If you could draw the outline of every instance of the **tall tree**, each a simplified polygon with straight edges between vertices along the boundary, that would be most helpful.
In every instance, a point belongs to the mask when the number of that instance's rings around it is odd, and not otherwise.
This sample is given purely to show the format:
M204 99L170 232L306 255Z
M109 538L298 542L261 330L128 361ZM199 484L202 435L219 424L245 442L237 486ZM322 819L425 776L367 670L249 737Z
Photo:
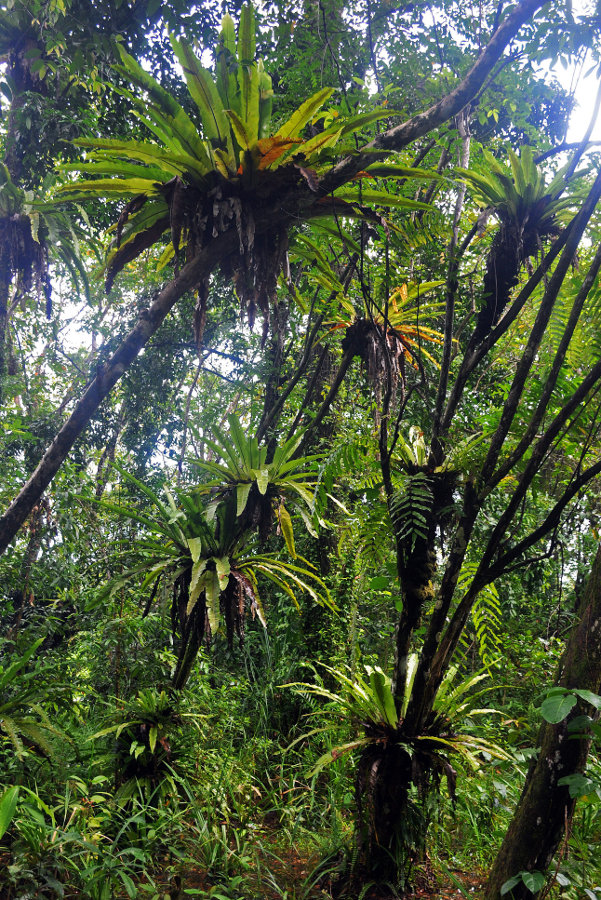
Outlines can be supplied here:
M584 773L591 742L590 726L598 713L586 700L587 692L598 695L601 688L601 549L594 560L586 586L582 594L576 620L559 667L558 686L566 691L554 693L558 705L549 717L552 721L543 723L538 740L537 755L530 768L520 799L489 876L485 895L488 900L499 900L503 884L523 872L534 872L545 875L565 831L572 822L578 792L570 789L570 782ZM510 892L510 897L524 899L539 894L542 889L531 891L521 877ZM573 689L583 693L572 694Z

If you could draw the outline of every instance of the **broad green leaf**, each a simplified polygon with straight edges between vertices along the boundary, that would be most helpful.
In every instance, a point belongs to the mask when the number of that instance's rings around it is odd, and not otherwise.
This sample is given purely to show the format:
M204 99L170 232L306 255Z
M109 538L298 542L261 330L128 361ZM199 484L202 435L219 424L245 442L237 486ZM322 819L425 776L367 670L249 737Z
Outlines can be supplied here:
M163 219L166 223L167 228L169 225L169 210L167 204L163 198L153 198L148 200L140 211L129 218L123 229L121 237L121 247L137 237L137 235L153 227L159 220ZM172 250L172 243L169 244ZM107 260L110 260L110 253Z
M527 182L534 183L537 177L538 171L534 159L532 147L526 144L521 148L521 163Z
M170 40L179 62L183 69L189 91L200 112L205 135L210 140L217 140L223 147L227 147L230 135L228 122L223 107L221 98L210 73L203 68L190 46L171 35Z
M259 139L269 136L272 115L273 101L273 92L271 76L265 71L263 61L261 58L257 62L259 89Z
M296 554L293 530L292 521L290 515L282 503L279 507L278 513L281 532L284 537L288 551L293 558L296 558Z
M254 61L256 48L255 25L254 9L252 3L248 2L243 5L241 10L238 31L238 36L237 51L240 64L241 63Z
M11 786L6 789L0 799L0 840L6 832L11 822L17 807L19 792L19 786Z
M486 204L490 203L493 205L502 201L504 196L502 186L492 174L486 176L475 171L461 168L457 168L456 173L464 178L471 186L475 185L481 192Z
M576 773L562 777L557 782L558 786L568 786L570 797L573 798L588 795L599 791L600 785L589 777L581 773Z
M404 691L401 708L401 715L405 717L410 700L417 671L419 659L419 655L416 652L409 654L407 662L407 670L405 682ZM401 608L397 611L402 612L402 599L401 602Z
M304 508L300 507L298 511L302 518L306 528L309 533L312 537L317 538L319 536L314 524L307 512Z
M385 207L398 207L416 210L421 210L428 211L434 208L429 204L416 201L382 191L372 190L368 189L362 190L360 195L357 191L346 188L336 192L335 198L343 200L347 202L367 206L377 205Z
M207 609L207 613L212 634L215 635L219 627L220 619L220 609L219 605L220 591L217 572L212 570L205 573L205 592Z
M207 155L206 159L184 152L181 148L173 149L156 148L156 152L149 144L142 149L128 151L127 156L132 160L136 160L146 165L146 171L139 174L153 179L160 183L165 183L172 175L185 176L194 176L197 181L204 184L204 178L213 168L212 160ZM106 152L93 154L94 160L107 159L114 159L119 156ZM155 170L155 166L160 166L162 173L157 178Z
M30 226L32 239L37 243L39 243L38 235L40 216L38 212L32 211L29 215Z
M238 37L238 81L240 93L240 118L244 123L245 129L251 144L255 144L259 137L259 78L255 56L255 26L254 11L252 6L249 2L242 7L239 24Z
M236 514L238 516L242 515L246 507L250 491L252 486L252 482L239 482L236 488L236 501L237 505Z
M324 88L314 94L301 105L278 131L275 137L284 140L289 140L298 138L303 129L318 111L331 96L333 92L333 88Z
M103 159L96 159L90 162L83 162L61 166L61 171L74 171L86 174L99 175L108 175L151 178L159 182L164 181L167 177L168 170L155 166L147 165L143 162L127 162L122 159L116 160L111 157Z
M230 62L236 58L236 38L234 21L227 12L222 20L219 46L217 52L217 87L225 109L239 109L237 105L237 80L230 67Z
M255 435L249 435L247 441L249 458L250 460L250 466L254 469L260 469L264 467L267 452L267 448L264 446L259 448L258 442Z
M200 596L205 585L205 579L202 577L205 572L207 564L207 559L199 559L192 567L191 579L189 591L189 598L186 610L186 615L190 615Z
M193 537L188 539L188 547L189 547L193 563L197 563L200 557L202 549L202 543L200 537Z
M141 585L140 591L144 591L152 581L156 579L163 571L164 569L173 564L173 559L165 559L155 565L153 565L146 575Z
M165 248L161 254L157 263L156 270L157 272L161 272L173 259L175 255L175 251L172 243L169 243Z
M337 760L337 759L353 750L371 743L371 738L360 738L338 746L328 751L319 758L315 765L307 775L310 778L319 774L324 767Z
M149 746L152 753L154 753L156 745L158 732L157 730L157 726L152 726L149 731Z
M269 481L269 468L264 468L260 469L253 469L253 475L255 476L258 489L261 495L265 495L268 487Z
M167 498L169 508L174 519L181 518L185 518L185 517L180 509L178 509L173 496L166 485L163 485L163 490Z
M384 163L376 163L371 165L365 170L368 175L373 175L377 177L388 177L418 179L431 180L442 180L444 177L435 171Z
M214 168L226 179L233 177L237 170L237 163L232 154L220 149L213 150Z
M228 583L231 570L230 560L228 556L215 558L216 569L220 592L226 589Z
M503 883L500 890L500 895L504 896L510 892L515 886L521 882L521 874L517 874L519 875L514 876Z
M90 741L95 740L106 735L114 732L117 738L119 737L123 730L133 725L138 724L137 722L132 720L132 721L123 722L116 725L110 726L99 731L86 739L86 743Z
M187 141L182 141L175 135L168 122L164 124L160 120L160 116L154 108L150 107L142 110L133 110L136 116L158 139L164 146L163 154L167 150L173 162L186 159L191 172L196 171L201 176L210 172L215 168L214 161L214 154L218 151L212 147L210 143L201 137L198 132Z
M215 429L213 429L231 460L238 463L242 461L248 472L253 466L253 462L246 435L237 416L231 413L228 417L231 439L231 444L229 444L226 438Z
M168 114L174 117L183 109L171 94L159 85L149 73L127 52L122 44L118 42L117 49L121 60L122 68L125 69L128 77L145 90L147 90L152 100L165 109Z
M563 692L548 696L543 702L541 706L541 714L546 721L552 724L556 724L563 721L577 702L576 696L573 693Z
M134 899L138 894L136 886L128 874L122 870L117 870L120 878L126 890L128 897Z
M575 694L587 703L593 706L595 709L600 710L601 708L601 696L597 694L587 690L583 689L574 689L573 693Z
M398 720L398 716L393 696L391 690L389 680L380 668L375 668L370 674L370 684L383 716L384 721L392 727L396 727Z
M184 110L170 93L164 89L126 52L121 44L116 45L121 58L122 66L114 66L118 71L122 71L127 79L132 81L148 93L151 103L139 95L133 97L135 104L153 114L158 113L166 128L176 135L182 146L189 153L194 153L199 141L197 129L192 121Z
M278 570L260 563L254 567L261 572L276 585L280 587L283 591L292 601L297 610L300 611L300 605L293 590L285 579L278 574L276 574Z
M290 158L298 154L301 159L310 160L321 151L334 146L341 137L342 129L339 128L335 129L328 129L318 134L306 141L300 142L297 148L276 161L276 167L284 163L288 162Z
M228 117L231 124L234 135L240 147L244 149L250 149L251 145L251 140L246 130L245 124L233 110L226 110L226 114Z
M389 587L390 583L390 579L386 576L376 576L371 579L369 586L369 590L383 590Z
M297 493L306 504L310 510L313 510L314 502L313 494L308 490L306 486L301 483L297 483L292 479L286 482L286 486ZM342 507L345 512L347 511Z
M513 175L519 193L523 195L526 185L524 175L524 171L520 162L516 154L509 148L508 154Z
M388 118L400 114L394 110L390 109L379 108L353 116L341 118L334 127L338 127L341 136L345 136L350 133L355 133L365 126L371 124L384 118Z
M544 886L546 881L546 877L542 872L536 871L529 872L525 871L521 873L522 880L527 889L531 891L534 894L538 893Z
M151 196L158 193L159 185L153 179L134 178L99 179L91 181L79 181L59 187L58 193L73 194L94 194L103 195L112 194L118 196L133 196L141 194L147 194Z

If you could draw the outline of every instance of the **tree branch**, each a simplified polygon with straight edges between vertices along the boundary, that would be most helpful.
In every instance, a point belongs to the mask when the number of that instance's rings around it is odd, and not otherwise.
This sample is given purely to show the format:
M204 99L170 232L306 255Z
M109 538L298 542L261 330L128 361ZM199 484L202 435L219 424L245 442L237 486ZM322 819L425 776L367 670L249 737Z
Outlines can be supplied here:
M95 377L46 451L35 471L0 520L0 555L4 552L27 517L32 507L52 480L77 440L102 402L164 320L172 308L185 292L192 288L211 273L222 258L236 249L238 245L238 236L234 230L216 239L183 268L178 277L161 291L149 308L141 312L138 321L110 360L99 368Z
M544 5L544 0L522 0L497 29L471 69L457 87L427 110L414 116L405 122L380 134L356 155L347 157L339 162L323 179L319 189L322 194L328 194L351 179L359 172L391 151L398 151L459 113L474 96L508 44L523 24L531 19L539 8Z
M574 302L569 319L556 352L549 374L543 388L538 405L519 444L506 460L497 470L490 482L491 491L513 468L531 446L544 415L552 395L572 337L580 316L585 301L594 283L601 267L601 245L599 245L592 263ZM565 422L564 414L566 406L560 414Z
M601 196L601 173L600 171L586 200L576 217L575 222L560 259L548 283L526 346L519 362L503 409L498 427L490 442L489 449L479 477L480 487L485 490L492 475L502 448L516 413L530 371L543 338L559 292L566 274L573 261L574 256L585 228Z

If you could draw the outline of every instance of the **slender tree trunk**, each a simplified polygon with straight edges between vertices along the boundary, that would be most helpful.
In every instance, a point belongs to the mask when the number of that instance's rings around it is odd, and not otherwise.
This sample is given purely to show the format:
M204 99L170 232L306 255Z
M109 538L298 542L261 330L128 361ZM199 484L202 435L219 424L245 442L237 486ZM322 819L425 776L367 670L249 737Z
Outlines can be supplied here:
M11 278L11 274L8 256L7 236L5 235L4 230L0 226L0 270L0 404L2 403L4 394L4 385L7 368L7 351L8 312Z
M522 0L509 13L497 29L466 76L445 96L428 109L415 115L405 122L378 135L358 153L346 157L334 166L320 184L320 191L325 197L333 190L347 182L360 171L384 156L387 151L402 149L459 113L474 97L502 55L507 45L515 36L523 24L529 21L544 4L544 0Z
M96 375L45 453L35 471L0 520L0 555L5 551L35 504L58 471L71 449L111 390L164 320L172 308L187 290L191 289L212 272L226 254L236 249L238 238L236 233L227 233L216 240L182 269L180 275L162 290L151 306L140 314L138 321L109 361L99 367Z
M427 538L416 539L414 550L406 554L406 560L403 553L399 554L398 566L403 606L395 630L395 650L393 680L393 693L399 710L405 694L408 661L414 633L420 622L423 611L435 598L434 579L436 572L436 559L434 545L434 514L431 515L430 533Z
M546 872L574 812L575 799L570 797L568 786L558 786L559 778L584 772L590 745L590 735L569 732L570 724L576 717L592 712L586 703L579 701L565 720L556 725L544 724L539 737L540 750L536 761L531 767L521 797L490 874L484 900L499 900L501 887L507 880L523 870ZM560 667L559 686L584 689L597 693L601 686L601 550L600 546L580 603L578 621L571 634ZM531 900L532 894L521 882L511 891L512 900Z

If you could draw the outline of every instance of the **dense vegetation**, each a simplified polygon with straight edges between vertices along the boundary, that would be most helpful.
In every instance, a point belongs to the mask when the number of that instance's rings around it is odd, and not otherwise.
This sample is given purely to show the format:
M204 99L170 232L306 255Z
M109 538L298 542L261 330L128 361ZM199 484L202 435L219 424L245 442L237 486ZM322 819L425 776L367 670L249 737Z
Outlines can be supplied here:
M601 898L601 761L601 553L598 549L601 420L600 157L593 131L601 97L587 105L591 74L601 72L599 10L528 0L512 4L304 2L217 5L113 0L12 0L0 14L0 395L1 399L0 888L1 897L388 898L406 896ZM574 139L567 129L579 102L591 117Z

